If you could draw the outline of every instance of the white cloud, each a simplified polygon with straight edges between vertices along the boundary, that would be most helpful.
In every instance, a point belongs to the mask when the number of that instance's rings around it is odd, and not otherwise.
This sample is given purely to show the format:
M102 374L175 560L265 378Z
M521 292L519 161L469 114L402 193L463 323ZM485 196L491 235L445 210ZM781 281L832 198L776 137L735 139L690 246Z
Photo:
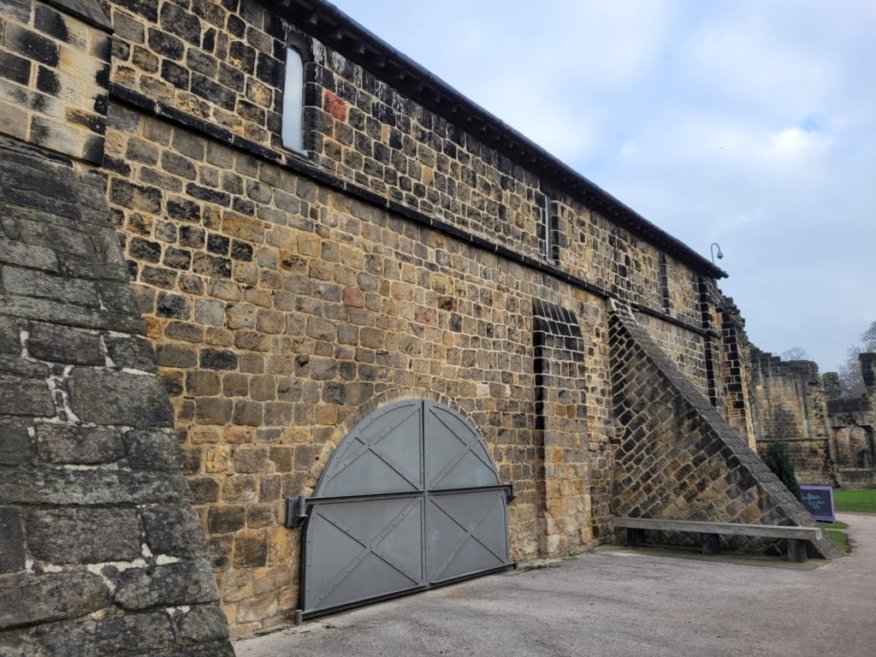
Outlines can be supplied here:
M704 25L691 37L685 49L687 66L700 82L732 102L746 100L760 107L767 108L786 117L797 117L820 111L835 95L843 74L824 53L805 49L771 28L764 16L757 16L740 22Z

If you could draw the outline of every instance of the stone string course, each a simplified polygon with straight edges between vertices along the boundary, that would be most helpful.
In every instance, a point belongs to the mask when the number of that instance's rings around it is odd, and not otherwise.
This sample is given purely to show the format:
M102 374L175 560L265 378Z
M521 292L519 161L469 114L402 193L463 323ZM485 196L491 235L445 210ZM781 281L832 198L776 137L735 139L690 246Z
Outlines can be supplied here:
M560 191L548 189L528 170L483 145L471 134L410 100L373 74L290 25L254 0L182 3L169 0L111 3L111 17L114 28L112 82L209 122L277 153L280 158L295 159L280 143L282 84L287 41L300 49L305 60L304 155L321 168L384 197L447 222L467 232L505 244L530 257L545 259L543 243L539 241L543 195L549 199L559 227L558 262L564 269L629 300L658 310L663 307L658 250ZM686 266L668 259L670 301L677 318L698 325L699 315L691 300L697 297L697 281Z

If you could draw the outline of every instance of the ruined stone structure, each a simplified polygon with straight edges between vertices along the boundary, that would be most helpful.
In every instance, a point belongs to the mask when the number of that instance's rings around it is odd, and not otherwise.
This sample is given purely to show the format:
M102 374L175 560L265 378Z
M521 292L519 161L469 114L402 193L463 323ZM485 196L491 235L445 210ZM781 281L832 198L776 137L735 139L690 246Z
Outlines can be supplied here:
M836 485L836 456L831 439L826 397L816 363L809 361L786 361L755 349L752 358L754 413L755 431L759 449L764 450L770 442L785 442L799 482L805 484Z
M866 392L862 397L855 399L839 399L832 395L828 400L827 409L839 479L844 487L871 487L876 485L876 426L876 353L863 353L858 356ZM824 377L824 388L829 391L834 388L830 383L837 378L835 373L827 373Z
M872 371L876 355L867 353L859 356L867 394L857 399L840 399L835 373L820 375L816 363L809 361L784 361L778 357L753 349L752 369L753 375L753 413L757 446L761 451L771 442L785 442L800 483L852 487L869 487L876 482L874 464L874 427L876 423L876 382Z
M465 453L515 489L504 517L511 560L571 554L612 536L612 514L807 525L813 523L747 447L755 426L742 321L716 288L723 272L321 1L229 0L3 0L0 88L2 264L0 413L5 435L0 451L0 590L21 592L0 602L0 649L14 655L72 654L82 644L98 655L229 655L228 638L270 629L293 619L301 592L301 529L286 527L286 499L311 496L337 446L357 443L387 464L393 459L359 434L369 418L403 399L434 403L470 432Z

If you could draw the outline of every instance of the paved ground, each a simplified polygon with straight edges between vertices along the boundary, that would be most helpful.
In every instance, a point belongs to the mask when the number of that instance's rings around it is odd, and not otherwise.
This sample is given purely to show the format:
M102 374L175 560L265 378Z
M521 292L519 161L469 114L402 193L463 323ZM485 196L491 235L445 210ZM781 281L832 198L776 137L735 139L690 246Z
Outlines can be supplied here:
M485 656L612 656L807 657L811 656L872 657L876 654L876 516L842 515L856 544L852 556L827 563L788 564L778 559L760 560L668 555L664 552L615 550L599 551L541 570L513 571L350 612L274 634L237 643L237 657L373 656L402 657L475 655Z

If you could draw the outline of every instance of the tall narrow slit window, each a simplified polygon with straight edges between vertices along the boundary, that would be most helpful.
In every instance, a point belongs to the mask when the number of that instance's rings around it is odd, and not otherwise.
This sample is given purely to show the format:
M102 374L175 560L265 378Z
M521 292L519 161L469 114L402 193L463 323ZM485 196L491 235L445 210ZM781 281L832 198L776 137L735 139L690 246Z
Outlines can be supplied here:
M285 79L283 93L282 138L283 145L287 148L298 151L303 150L302 120L303 110L303 87L304 81L303 60L298 50L288 47L286 56Z
M553 264L558 264L559 258L559 224L558 209L547 195L538 194L535 199L539 209L540 220L539 231L539 240L544 258Z
M668 264L666 256L663 252L659 252L659 273L661 293L661 306L663 311L668 314L671 309L671 303L669 285Z

